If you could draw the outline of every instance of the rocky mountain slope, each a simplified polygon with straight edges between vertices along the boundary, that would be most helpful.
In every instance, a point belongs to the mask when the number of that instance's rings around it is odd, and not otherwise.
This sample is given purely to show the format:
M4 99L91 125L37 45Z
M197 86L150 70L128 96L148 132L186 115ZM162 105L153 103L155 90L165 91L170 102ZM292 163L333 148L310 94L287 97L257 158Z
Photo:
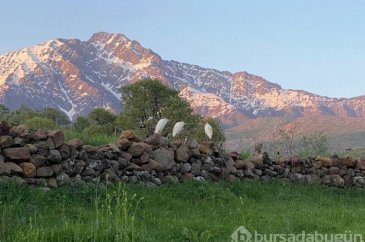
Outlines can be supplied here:
M286 90L277 85L257 76L244 72L233 73L172 61L163 60L159 55L122 35L101 32L94 34L87 42L76 39L56 39L14 52L4 54L0 56L0 101L12 109L16 108L23 104L36 108L48 106L60 108L72 118L87 113L96 106L102 106L118 112L120 108L120 98L119 87L146 77L157 78L166 84L181 91L180 95L188 100L195 110L204 115L219 118L228 126L234 126L242 124L247 118L264 117L304 117L313 115L345 117L365 117L365 96L348 99L329 98L298 90Z

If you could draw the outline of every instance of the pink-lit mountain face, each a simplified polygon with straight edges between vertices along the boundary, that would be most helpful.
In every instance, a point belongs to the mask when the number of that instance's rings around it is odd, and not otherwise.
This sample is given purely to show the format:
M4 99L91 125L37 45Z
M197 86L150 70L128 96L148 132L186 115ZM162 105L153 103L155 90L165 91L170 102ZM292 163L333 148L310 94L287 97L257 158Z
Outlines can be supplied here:
M99 106L108 108L117 112L121 111L119 87L147 77L159 79L165 84L180 91L180 96L186 99L196 111L204 116L219 118L228 126L235 126L241 124L246 118L263 117L295 117L315 115L349 117L365 117L365 96L348 99L329 98L298 90L286 90L277 85L257 76L244 72L233 73L172 61L163 60L159 55L122 35L101 32L95 34L87 41L81 41L77 39L56 39L14 52L8 53L0 56L0 101L11 109L15 109L24 104L34 108L51 107L57 107L73 118L79 115L84 115L94 108Z

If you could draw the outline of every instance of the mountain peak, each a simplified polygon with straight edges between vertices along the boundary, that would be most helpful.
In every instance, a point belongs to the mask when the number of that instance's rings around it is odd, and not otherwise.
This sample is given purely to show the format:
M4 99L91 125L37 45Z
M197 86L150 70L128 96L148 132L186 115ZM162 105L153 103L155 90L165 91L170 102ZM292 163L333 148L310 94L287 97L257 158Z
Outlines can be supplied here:
M98 32L96 33L94 33L88 41L90 43L96 43L104 45L111 45L109 44L116 45L131 45L132 42L136 42L131 40L124 35L119 33L118 33Z
M326 98L306 92L295 90L285 90L278 85L268 81L263 78L244 71L233 73L172 61L166 61L149 49L121 34L115 33L99 32L92 35L88 41L81 41L77 39L55 39L27 48L0 56L0 101L13 110L24 104L37 108L49 106L59 108L67 113L72 118L85 114L97 106L107 107L116 111L120 111L120 87L144 78L153 78L180 91L182 96L202 115L224 119L226 124L238 124L246 117L266 117L292 115L301 116L313 114L347 116L354 117L365 116L365 98L347 99Z

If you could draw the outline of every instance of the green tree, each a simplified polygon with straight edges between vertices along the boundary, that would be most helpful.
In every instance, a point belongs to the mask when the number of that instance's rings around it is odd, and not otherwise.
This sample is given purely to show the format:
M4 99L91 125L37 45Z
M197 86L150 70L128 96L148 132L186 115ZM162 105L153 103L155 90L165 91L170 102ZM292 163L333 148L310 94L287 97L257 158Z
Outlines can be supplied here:
M62 111L56 108L44 108L37 112L41 115L39 116L47 118L49 119L54 121L53 122L57 125L66 125L70 124L70 120L66 114Z
M91 124L96 125L100 125L111 124L115 122L117 117L117 116L103 108L98 107L98 108L93 109L87 116L87 118Z
M202 140L206 138L204 131L205 120L200 116L194 113L189 104L178 96L178 92L160 83L160 81L151 79L145 79L126 86L122 87L121 91L122 95L122 113L117 122L125 129L133 129L140 135L147 136L153 134L156 123L162 118L170 119L162 133L165 136L172 132L173 127L176 122L182 121L187 122L181 135ZM214 141L224 142L224 135L217 121L213 119L208 119L208 121L212 126L214 131L213 138L220 138Z

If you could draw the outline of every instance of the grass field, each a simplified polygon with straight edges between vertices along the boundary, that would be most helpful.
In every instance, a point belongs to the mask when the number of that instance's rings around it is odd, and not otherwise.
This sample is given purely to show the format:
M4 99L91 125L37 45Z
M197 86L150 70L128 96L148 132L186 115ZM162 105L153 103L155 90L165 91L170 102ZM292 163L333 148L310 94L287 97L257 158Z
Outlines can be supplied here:
M300 233L304 230L308 233L316 231L323 233L342 233L349 231L356 233L364 233L365 221L364 191L352 189L336 189L318 186L303 186L277 182L265 183L247 181L232 183L190 183L170 184L157 187L150 187L143 185L116 185L105 187L94 185L63 188L49 191L28 187L20 189L13 185L0 187L0 241L228 241L233 230L238 226L243 225L250 231L256 230L260 233Z

